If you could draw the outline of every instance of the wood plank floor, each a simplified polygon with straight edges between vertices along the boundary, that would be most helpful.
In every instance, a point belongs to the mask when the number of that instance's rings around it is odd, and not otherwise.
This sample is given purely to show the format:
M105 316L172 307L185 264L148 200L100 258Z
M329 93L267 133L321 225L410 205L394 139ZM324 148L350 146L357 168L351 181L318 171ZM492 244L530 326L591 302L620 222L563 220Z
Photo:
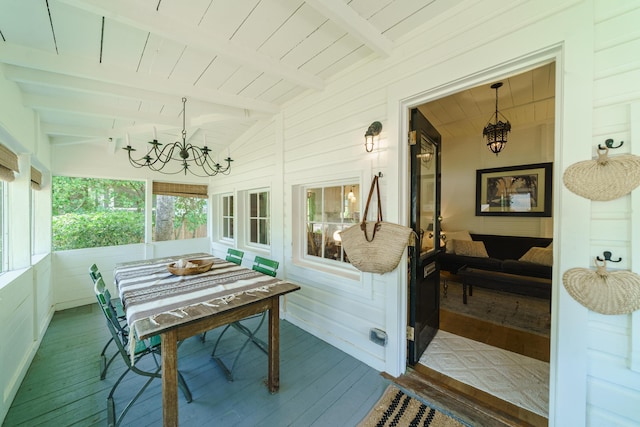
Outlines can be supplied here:
M371 409L389 383L380 373L341 351L283 320L281 324L281 391L272 395L266 390L267 356L251 344L246 348L233 382L228 382L210 354L221 328L209 332L204 345L196 336L186 340L179 349L179 366L193 394L193 402L188 404L179 392L179 421L183 426L209 425L232 426L301 426L356 425ZM31 366L4 421L3 426L102 426L107 424L106 398L112 386L125 367L122 360L116 360L110 368L105 380L99 380L99 354L109 335L100 308L96 304L56 312ZM161 425L161 381L155 379L127 415L122 425L151 426ZM116 397L116 409L121 408L143 383L141 377L130 373L119 387ZM236 331L223 339L223 348L233 350L242 344ZM262 327L262 338L266 339L267 327ZM229 360L230 353L222 353L223 359Z

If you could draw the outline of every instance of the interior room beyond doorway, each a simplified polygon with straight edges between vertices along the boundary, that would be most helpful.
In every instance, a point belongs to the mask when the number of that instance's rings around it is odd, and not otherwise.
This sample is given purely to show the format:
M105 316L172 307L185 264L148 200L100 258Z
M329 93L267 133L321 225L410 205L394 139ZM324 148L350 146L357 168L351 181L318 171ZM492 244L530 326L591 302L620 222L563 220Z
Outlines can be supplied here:
M444 240L451 234L462 231L489 235L535 237L553 237L553 217L536 216L476 216L476 170L553 162L554 156L555 102L555 63L552 62L526 72L496 80L503 82L499 95L499 111L512 123L507 146L497 155L488 150L482 136L483 129L494 113L496 96L490 82L419 106L420 111L442 135L442 187L441 198L442 216L441 227ZM461 297L458 278L454 275L447 276L448 289L441 283L440 329L485 344L501 348L547 363L549 358L550 301L514 295L487 292L474 288L474 295L467 304L476 304L474 313L458 313L449 302ZM505 310L528 312L535 305L535 313L529 313L530 325L510 325L508 320L496 321L490 314L498 310L497 305L510 305ZM493 299L493 308L482 310L477 307L482 293L485 298ZM548 384L546 390L548 402Z

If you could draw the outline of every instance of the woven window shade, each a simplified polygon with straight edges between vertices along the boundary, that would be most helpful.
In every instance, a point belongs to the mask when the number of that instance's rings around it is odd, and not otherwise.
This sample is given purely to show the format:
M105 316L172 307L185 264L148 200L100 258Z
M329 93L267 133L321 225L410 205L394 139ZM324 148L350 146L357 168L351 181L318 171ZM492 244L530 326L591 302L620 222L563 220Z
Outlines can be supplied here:
M0 165L0 180L8 182L11 182L15 180L15 178L14 171L5 167Z
M208 198L208 186L206 185L180 184L172 183L154 182L152 190L153 194L158 195L165 195L183 197Z
M17 155L4 146L0 144L0 166L3 170L0 170L0 179L6 181L13 181L15 177L13 172L19 172L18 161Z
M42 179L42 173L36 169L32 167L31 168L31 188L35 190L39 190L41 189Z

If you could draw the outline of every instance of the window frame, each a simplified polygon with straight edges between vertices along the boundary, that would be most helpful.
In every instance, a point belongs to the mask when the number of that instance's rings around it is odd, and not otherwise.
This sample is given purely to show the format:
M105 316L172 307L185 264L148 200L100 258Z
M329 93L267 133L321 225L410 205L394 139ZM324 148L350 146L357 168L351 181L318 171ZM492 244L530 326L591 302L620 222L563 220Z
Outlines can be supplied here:
M1 203L0 210L0 228L2 235L2 240L0 243L1 254L0 255L0 275L4 274L9 271L9 261L8 257L9 243L9 239L10 235L9 230L9 213L7 208L8 206L9 194L9 183L3 180L0 180L1 187L0 202Z
M328 234L324 230L332 227L337 228L345 229L360 222L362 199L360 180L356 178L347 178L318 183L301 185L301 197L300 204L305 205L300 207L302 215L301 226L299 230L300 236L299 240L300 244L300 259L304 262L329 266L330 268L344 269L351 271L356 269L349 262L344 259L344 250L340 249L340 259L334 259L326 256L326 249L325 244ZM329 220L327 208L326 190L329 188L335 188L340 186L340 222ZM317 190L321 190L322 198L322 211L319 219L310 220L308 216L308 195L310 190ZM309 242L308 225L311 223L317 226L319 224L322 231L321 248L321 254L316 256L308 253ZM343 221L344 207L344 198L349 193L350 187L357 187L358 193L355 208L353 212L357 213L352 222Z
M219 195L220 205L220 222L219 231L220 241L229 242L231 243L235 241L235 224L237 221L235 217L237 210L235 205L236 199L233 193L227 193ZM231 213L225 211L225 205L231 208ZM229 224L225 224L225 220L229 220ZM230 231L229 235L225 235L225 233ZM227 199L231 199L229 204Z
M259 188L259 189L246 190L246 208L245 212L246 218L245 225L246 223L245 245L248 247L253 247L263 249L270 249L271 245L271 192L269 188ZM256 236L260 236L260 221L262 220L266 222L267 243L255 242L250 239L252 239L251 226L252 220L256 220L258 228L256 232ZM255 195L258 202L262 193L266 194L267 198L266 216L260 216L260 204L256 208L256 216L252 216L252 196Z

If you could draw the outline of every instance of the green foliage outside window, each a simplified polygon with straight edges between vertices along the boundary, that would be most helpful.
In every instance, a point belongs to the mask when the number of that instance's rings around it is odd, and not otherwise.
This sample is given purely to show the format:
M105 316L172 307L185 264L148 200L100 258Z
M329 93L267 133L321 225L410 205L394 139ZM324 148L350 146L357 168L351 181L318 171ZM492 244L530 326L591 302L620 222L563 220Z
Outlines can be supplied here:
M207 199L203 198L156 195L154 198L154 211L152 216L153 230L154 228L153 241L159 241L178 240L205 237L207 236Z
M140 243L144 242L144 228L145 186L143 182L84 178L60 177L55 176L53 180L52 214L53 250L64 250Z

